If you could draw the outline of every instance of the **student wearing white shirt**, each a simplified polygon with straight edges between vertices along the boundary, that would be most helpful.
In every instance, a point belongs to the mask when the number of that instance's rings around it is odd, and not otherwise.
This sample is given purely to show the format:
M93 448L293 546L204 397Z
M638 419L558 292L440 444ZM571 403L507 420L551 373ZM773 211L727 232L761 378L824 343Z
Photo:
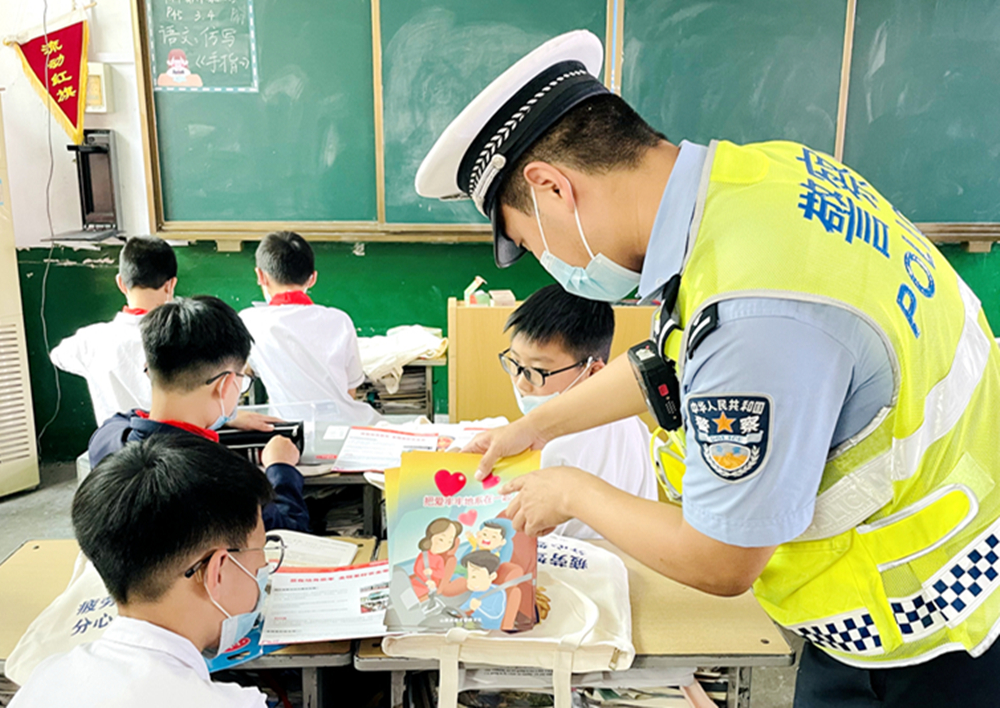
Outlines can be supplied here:
M73 500L72 519L81 550L93 563L118 607L118 615L101 638L41 662L12 700L12 708L72 706L76 708L172 708L183 705L204 708L264 708L266 699L258 689L211 681L203 654L213 656L237 643L252 629L263 605L268 578L280 563L283 549L278 538L265 536L260 507L271 499L272 489L264 474L252 464L219 445L195 436L159 435L128 446L107 458L82 482Z
M511 332L511 346L499 355L502 366L512 379L513 391L522 412L526 414L542 403L569 389L601 370L609 359L614 330L614 313L610 304L586 299L570 294L557 285L549 285L535 292L508 319L505 330ZM549 441L542 450L542 467L569 466L580 468L629 493L645 499L657 500L657 484L648 451L650 435L646 426L638 417L633 416L583 432L562 436ZM582 522L572 519L557 527L556 533L583 539L600 538L599 534Z
M150 379L144 374L145 361L138 324L146 313L172 299L177 281L177 264L175 254L167 243L156 237L133 237L125 244L120 253L116 284L127 300L127 304L113 320L83 327L52 350L50 357L57 368L86 379L97 424L101 423L119 411L137 408L148 409L151 403Z
M248 308L239 313L255 340L248 363L266 386L269 402L275 406L314 401L334 401L343 412L345 421L360 424L373 422L379 417L369 405L354 400L355 389L364 381L356 330L350 316L338 309L315 304L307 293L317 280L314 255L309 243L296 233L284 231L269 234L261 242L256 252L256 276L268 306Z

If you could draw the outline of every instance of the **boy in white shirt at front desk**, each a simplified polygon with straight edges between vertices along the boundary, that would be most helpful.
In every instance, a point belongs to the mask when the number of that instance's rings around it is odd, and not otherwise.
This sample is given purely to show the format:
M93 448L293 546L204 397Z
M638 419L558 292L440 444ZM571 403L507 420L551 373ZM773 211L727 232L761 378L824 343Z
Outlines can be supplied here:
M240 314L254 340L249 362L254 373L260 377L267 391L269 403L280 409L282 405L319 401L334 401L345 423L367 424L379 419L373 408L354 399L355 390L364 380L356 330L350 316L338 309L315 304L307 293L317 280L314 254L308 242L296 233L285 231L268 234L257 247L255 272L268 306L244 309Z
M542 403L571 388L603 368L609 359L615 324L613 308L609 303L589 300L570 294L558 285L550 285L538 290L523 302L508 319L505 329L511 334L510 347L500 354L501 365L510 376L519 408L525 414ZM639 417L634 416L583 432L555 438L541 450L541 467L570 466L580 468L633 495L652 500L658 499L656 478L648 452L651 433ZM600 538L587 524L571 519L554 530L558 534L584 539Z
M66 338L51 351L50 358L57 368L86 379L98 425L120 411L138 408L147 409L151 406L151 384L143 369L145 362L139 326L145 314L172 299L177 281L177 261L172 248L164 241L155 237L132 237L120 251L116 283L128 303L113 320L82 327L74 334Z
M192 435L158 435L131 444L104 459L79 486L72 504L72 522L82 552L92 561L118 607L118 615L100 638L42 661L14 697L10 708L134 708L265 708L265 697L258 689L211 681L204 656L214 656L238 643L253 627L264 604L269 576L280 564L283 549L278 538L266 536L260 510L274 496L269 480L253 464L214 442Z

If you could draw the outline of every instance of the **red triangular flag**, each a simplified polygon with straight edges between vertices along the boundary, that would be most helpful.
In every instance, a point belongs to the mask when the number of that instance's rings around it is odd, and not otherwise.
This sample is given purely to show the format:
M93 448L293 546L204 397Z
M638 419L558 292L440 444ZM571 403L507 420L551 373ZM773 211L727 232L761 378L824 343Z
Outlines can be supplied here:
M82 141L87 77L87 48L89 37L88 23L82 10L76 10L48 24L46 28L37 27L23 32L16 37L13 42L32 85L49 107L56 119L77 145Z

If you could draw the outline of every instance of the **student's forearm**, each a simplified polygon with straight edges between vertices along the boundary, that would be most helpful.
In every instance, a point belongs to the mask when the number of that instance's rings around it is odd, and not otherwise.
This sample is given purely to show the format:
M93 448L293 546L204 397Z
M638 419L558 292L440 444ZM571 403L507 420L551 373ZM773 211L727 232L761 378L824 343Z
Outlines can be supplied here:
M625 353L614 359L603 369L579 385L545 403L526 417L544 439L549 440L565 435L582 431L644 412L646 407L641 390L633 374Z
M574 490L569 509L575 517L592 528L616 546L659 573L685 585L713 594L727 596L737 595L747 590L763 569L774 548L741 548L728 545L705 536L687 524L680 507L636 497L620 490L595 477L588 475L581 488Z

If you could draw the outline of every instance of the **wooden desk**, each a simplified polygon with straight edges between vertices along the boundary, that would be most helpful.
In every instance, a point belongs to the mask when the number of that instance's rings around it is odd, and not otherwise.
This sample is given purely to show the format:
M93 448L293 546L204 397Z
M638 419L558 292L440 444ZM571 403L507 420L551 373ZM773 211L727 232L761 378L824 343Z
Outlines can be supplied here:
M681 585L658 574L605 541L594 543L620 555L628 569L633 641L636 651L632 669L691 667L716 667L729 669L729 706L749 706L751 668L755 666L787 666L793 663L794 653L778 629L749 592L734 598L715 597ZM380 640L360 640L354 659L355 668L362 671L393 671L393 706L402 705L403 672L437 669L436 661L386 656L382 650Z
M68 585L79 550L76 540L43 540L26 542L0 564L0 607L4 608L0 615L0 672L5 661L31 623Z

